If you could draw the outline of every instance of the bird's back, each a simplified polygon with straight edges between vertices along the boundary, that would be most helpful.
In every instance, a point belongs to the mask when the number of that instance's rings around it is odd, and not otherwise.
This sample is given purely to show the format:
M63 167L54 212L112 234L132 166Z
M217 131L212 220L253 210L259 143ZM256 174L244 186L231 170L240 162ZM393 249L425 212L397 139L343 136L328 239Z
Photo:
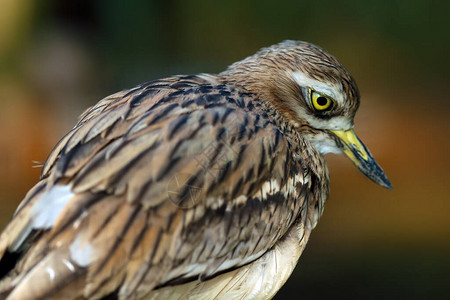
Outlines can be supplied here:
M327 170L322 158L272 107L254 95L221 82L219 77L211 75L179 76L150 82L105 98L82 115L79 122L55 147L45 163L39 183L28 193L0 238L0 268L3 278L0 284L0 295L9 299L43 298L101 298L115 295L122 299L176 295L180 298L210 295L213 289L218 296L272 296L290 274L322 210L323 202L328 192L328 180ZM241 287L245 282L252 285L253 289Z

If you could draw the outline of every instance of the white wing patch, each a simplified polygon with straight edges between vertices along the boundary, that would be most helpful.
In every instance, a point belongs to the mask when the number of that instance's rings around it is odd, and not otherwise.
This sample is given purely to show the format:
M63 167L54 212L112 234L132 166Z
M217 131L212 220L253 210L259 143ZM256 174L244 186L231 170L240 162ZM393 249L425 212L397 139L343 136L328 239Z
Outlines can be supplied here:
M71 258L78 266L83 267L88 267L92 261L93 259L93 249L90 243L82 242L80 236L78 236L70 246L69 248L70 252L70 256ZM70 269L70 267L66 265L69 269Z
M66 185L56 185L51 187L47 192L43 194L33 207L31 214L32 224L33 228L38 229L47 229L52 227L56 221L61 212L66 205L74 195L70 188L70 186Z
M257 193L253 196L261 199L262 200L266 200L270 196L280 192L282 193L284 197L288 197L293 196L291 197L298 198L297 191L297 183L305 184L307 182L304 177L300 174L295 174L295 176L290 178L285 186L281 187L280 183L275 179L271 179L265 182ZM245 199L248 197L244 195Z
M71 262L66 259L62 259L62 263L72 272L75 272L75 267Z
M45 270L48 274L51 282L52 281L56 278L55 277L56 273L55 272L53 269L54 268L48 267L46 267Z

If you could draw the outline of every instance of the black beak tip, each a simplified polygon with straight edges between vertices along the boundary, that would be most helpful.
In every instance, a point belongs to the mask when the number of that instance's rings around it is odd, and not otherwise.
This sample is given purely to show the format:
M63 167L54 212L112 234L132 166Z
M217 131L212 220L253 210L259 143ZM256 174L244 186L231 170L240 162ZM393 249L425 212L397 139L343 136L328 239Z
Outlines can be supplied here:
M390 190L394 189L390 181L384 172L378 164L377 165L376 163L374 172L369 175L369 179L370 178L376 183Z
M391 183L387 177L385 177L385 180L381 183L379 184L382 186L390 190L394 189L393 188L392 184Z
M381 186L390 190L394 189L390 181L383 170L376 162L373 158L372 156L368 161L363 161L365 162L360 169L364 174L374 182L380 185Z

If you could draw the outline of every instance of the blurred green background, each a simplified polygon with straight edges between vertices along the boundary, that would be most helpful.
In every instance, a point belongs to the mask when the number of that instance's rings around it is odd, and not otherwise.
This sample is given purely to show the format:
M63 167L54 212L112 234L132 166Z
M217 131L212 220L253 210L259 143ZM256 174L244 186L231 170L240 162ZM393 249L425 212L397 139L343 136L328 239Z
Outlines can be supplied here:
M104 96L147 80L168 75L204 72L218 73L233 62L252 54L260 48L288 39L305 40L319 45L337 57L356 78L362 95L362 104L356 118L356 130L391 179L395 190L389 191L375 185L358 172L347 158L329 155L328 160L331 173L331 194L322 217L293 275L277 296L277 299L436 299L448 297L450 290L450 225L449 168L450 48L450 1L331 1L241 1L233 0L211 1L116 1L64 1L0 0L0 161L3 169L0 175L0 228L5 225L28 189L37 181L41 169L32 167L35 161L43 161L59 138L74 125L79 114Z

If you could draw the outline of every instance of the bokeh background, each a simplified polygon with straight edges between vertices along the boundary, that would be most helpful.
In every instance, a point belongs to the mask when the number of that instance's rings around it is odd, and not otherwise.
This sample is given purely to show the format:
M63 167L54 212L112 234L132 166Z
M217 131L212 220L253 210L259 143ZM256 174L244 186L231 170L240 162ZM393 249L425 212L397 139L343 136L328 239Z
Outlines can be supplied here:
M362 104L356 118L356 130L391 179L395 190L389 191L375 185L358 172L345 157L327 156L331 173L331 194L322 217L293 275L277 296L277 299L445 299L450 294L450 242L449 149L450 41L450 1L403 0L385 1L294 1L180 0L146 1L90 0L66 1L0 0L0 228L4 227L27 190L37 181L40 170L33 161L42 162L58 139L74 125L80 112L106 95L151 79L170 75L221 71L229 64L252 54L260 48L288 39L306 40L318 44L337 57L356 78L362 95Z

